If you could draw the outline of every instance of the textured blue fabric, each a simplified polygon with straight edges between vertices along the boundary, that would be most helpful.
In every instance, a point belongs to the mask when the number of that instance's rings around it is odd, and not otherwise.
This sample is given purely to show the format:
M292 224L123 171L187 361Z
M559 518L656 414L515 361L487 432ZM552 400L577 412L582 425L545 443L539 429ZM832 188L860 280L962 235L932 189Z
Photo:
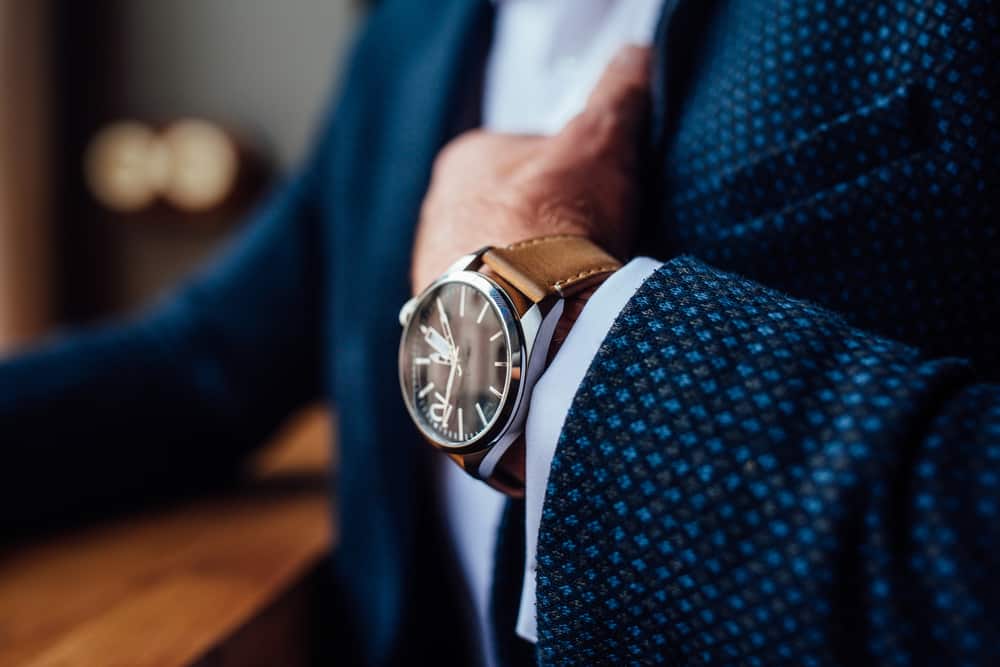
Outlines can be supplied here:
M897 2L736 0L683 5L666 31L658 109L664 153L654 234L676 257L648 280L619 316L575 397L551 470L538 547L539 648L542 664L989 665L1000 664L1000 384L1000 280L1000 246L994 190L1000 183L996 64L1000 41L995 4L966 1Z

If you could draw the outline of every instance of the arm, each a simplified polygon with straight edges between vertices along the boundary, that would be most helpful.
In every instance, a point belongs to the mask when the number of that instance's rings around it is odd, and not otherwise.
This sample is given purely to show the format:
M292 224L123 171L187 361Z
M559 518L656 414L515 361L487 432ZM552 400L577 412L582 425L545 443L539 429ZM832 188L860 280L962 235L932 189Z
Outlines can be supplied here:
M322 241L321 181L329 142L324 140L305 171L270 199L224 257L148 314L135 321L68 335L25 355L0 364L0 448L5 462L0 467L0 515L6 528L51 518L70 507L78 510L111 503L123 495L155 492L217 478L295 407L319 395L321 365Z
M936 664L977 663L997 653L1000 591L995 573L1000 532L1000 386L977 383L969 364L956 359L928 360L907 346L855 330L835 314L683 257L664 264L637 292L612 326L573 401L551 469L538 542L538 629L542 656L573 656L581 633L596 634L587 645L623 656L627 646L640 647L643 656L709 656L724 661L755 654L765 664L808 657L845 664L888 661L895 654ZM579 614L571 601L583 599L592 614Z

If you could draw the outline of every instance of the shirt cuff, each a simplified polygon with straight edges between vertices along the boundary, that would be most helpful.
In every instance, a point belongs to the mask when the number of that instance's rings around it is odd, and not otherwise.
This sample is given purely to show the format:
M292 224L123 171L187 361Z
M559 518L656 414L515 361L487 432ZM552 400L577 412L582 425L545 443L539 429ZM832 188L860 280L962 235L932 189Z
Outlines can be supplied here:
M536 603L536 548L545 492L551 464L555 454L560 433L575 394L600 346L618 315L644 281L663 264L646 256L634 259L609 277L587 302L548 369L542 375L533 389L525 431L526 447L526 549L525 570L516 632L526 640L537 644Z

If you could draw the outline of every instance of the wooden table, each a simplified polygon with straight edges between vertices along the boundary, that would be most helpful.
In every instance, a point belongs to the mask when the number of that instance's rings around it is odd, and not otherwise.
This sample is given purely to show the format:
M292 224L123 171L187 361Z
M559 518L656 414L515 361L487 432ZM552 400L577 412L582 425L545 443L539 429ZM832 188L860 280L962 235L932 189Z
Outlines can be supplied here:
M307 663L308 578L333 545L326 480L329 464L330 417L315 409L295 420L279 439L254 462L251 482L234 492L81 529L0 554L0 665L129 667L189 665L294 665Z

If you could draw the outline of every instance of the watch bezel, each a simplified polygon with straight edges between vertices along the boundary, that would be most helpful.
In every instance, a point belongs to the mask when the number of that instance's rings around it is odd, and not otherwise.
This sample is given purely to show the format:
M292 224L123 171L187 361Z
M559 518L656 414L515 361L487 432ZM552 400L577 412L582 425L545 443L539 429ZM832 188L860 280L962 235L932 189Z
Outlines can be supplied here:
M403 326L398 353L398 373L401 391L410 417L422 435L434 446L449 453L462 455L483 451L494 445L509 429L514 418L519 396L523 388L527 355L526 342L520 319L511 299L499 284L481 273L468 270L460 270L445 274L430 285L414 300L412 312L417 312L424 307L431 294L447 283L469 286L483 294L496 308L509 348L510 360L507 377L507 386L495 416L488 427L473 438L460 444L445 440L427 426L413 403L413 393L407 373L409 369L404 364L405 346L410 328L416 318L408 317Z

